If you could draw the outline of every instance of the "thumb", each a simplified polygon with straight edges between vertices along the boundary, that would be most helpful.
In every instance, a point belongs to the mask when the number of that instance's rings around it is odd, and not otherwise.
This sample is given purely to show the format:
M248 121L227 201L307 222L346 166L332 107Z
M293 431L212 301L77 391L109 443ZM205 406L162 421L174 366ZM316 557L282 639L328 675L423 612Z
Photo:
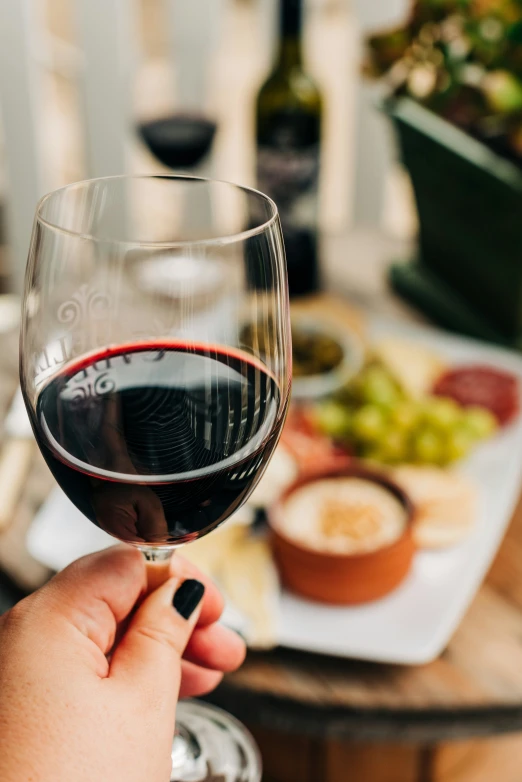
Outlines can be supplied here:
M172 692L174 698L178 695L181 672L181 658L198 619L205 587L199 580L172 577L148 596L139 607L122 639L113 653L109 677L114 680L122 680L131 684L133 688L140 685L150 691Z

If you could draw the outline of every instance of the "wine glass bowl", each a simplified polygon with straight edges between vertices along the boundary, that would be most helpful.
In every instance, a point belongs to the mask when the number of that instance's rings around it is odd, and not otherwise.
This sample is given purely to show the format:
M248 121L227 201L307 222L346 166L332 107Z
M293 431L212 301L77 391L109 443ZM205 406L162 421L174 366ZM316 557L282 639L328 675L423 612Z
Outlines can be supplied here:
M283 249L276 206L258 192L225 183L181 177L117 177L75 184L46 196L38 206L27 270L20 361L21 384L34 432L47 464L65 493L88 519L118 539L146 549L172 549L211 531L244 503L259 480L276 445L285 418L290 388L290 335ZM266 330L263 345L243 344L241 334L246 315Z

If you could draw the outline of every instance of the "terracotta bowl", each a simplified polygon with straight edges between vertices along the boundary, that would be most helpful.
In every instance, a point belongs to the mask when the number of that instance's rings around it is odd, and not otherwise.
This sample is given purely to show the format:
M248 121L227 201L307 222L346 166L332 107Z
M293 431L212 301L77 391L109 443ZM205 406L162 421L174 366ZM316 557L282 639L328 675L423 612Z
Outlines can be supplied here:
M359 466L351 466L336 470L327 470L302 477L291 485L269 512L272 550L283 582L287 588L300 595L321 602L340 605L353 605L378 599L389 593L401 583L409 572L415 551L412 533L412 526L414 511L412 503L404 492L395 484L382 475ZM284 512L284 504L293 492L313 481L336 478L342 479L348 477L356 477L377 483L396 497L406 510L407 523L403 535L391 544L372 551L354 554L335 554L305 547L286 537L282 531L281 516Z

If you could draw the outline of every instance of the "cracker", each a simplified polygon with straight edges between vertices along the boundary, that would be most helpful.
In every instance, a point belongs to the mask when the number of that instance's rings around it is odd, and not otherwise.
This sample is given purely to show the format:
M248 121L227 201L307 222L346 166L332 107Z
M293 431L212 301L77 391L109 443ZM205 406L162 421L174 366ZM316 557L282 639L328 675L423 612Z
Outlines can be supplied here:
M416 511L413 531L416 544L421 548L443 548L457 544L471 533L475 525L477 494L475 486L462 475L435 467L412 466L398 467L392 474L394 480L408 495L414 504Z

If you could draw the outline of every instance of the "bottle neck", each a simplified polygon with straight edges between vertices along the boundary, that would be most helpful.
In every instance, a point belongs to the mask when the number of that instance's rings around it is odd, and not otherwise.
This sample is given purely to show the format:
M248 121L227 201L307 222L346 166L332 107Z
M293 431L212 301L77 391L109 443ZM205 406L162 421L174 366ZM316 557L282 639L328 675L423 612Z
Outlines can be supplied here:
M301 43L299 39L291 38L285 38L281 40L277 61L277 66L279 70L289 70L292 68L302 66L302 58Z
M302 62L301 40L302 26L302 0L280 0L280 45L278 57L278 66L287 69L292 67L301 66Z

